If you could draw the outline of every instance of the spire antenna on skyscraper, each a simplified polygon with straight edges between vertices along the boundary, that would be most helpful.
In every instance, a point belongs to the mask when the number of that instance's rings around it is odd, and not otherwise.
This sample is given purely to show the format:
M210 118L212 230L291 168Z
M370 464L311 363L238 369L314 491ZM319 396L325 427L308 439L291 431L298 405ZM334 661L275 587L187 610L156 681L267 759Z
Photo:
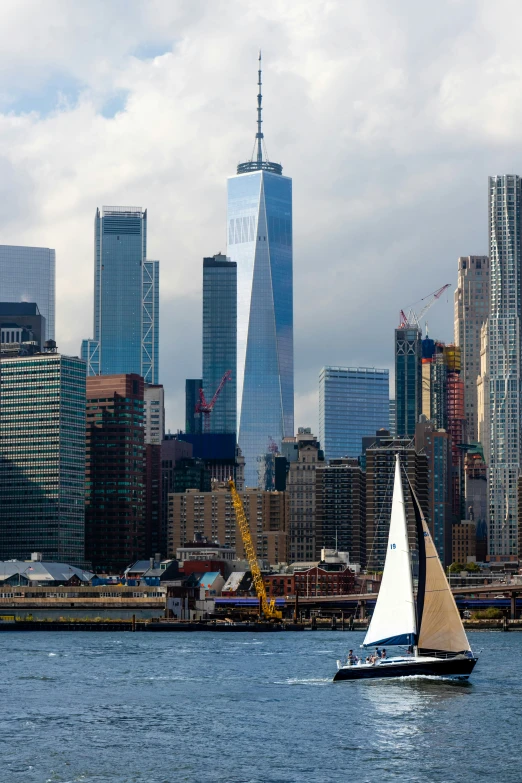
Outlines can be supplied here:
M258 88L257 101L257 129L254 147L251 159L247 162L238 164L237 171L238 174L261 170L269 171L278 174L282 174L282 168L281 164L269 162L262 126L262 53L259 49L258 62L258 80L257 84ZM265 158L263 161L263 149Z
M262 147L263 140L262 125L262 59L261 50L259 50L258 64L258 91L257 100L258 104L257 113L257 132L256 136L257 142L257 158L258 168L260 168L263 160Z

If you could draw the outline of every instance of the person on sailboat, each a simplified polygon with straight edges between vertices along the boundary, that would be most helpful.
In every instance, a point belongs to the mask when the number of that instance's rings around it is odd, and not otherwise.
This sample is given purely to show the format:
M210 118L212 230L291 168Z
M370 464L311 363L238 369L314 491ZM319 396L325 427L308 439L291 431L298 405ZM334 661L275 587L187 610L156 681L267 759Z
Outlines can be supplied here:
M381 659L385 659L386 657L386 650L387 649L383 648L381 656Z
M353 654L353 650L350 649L348 654L347 659L349 665L354 665L356 664L358 659L356 655Z

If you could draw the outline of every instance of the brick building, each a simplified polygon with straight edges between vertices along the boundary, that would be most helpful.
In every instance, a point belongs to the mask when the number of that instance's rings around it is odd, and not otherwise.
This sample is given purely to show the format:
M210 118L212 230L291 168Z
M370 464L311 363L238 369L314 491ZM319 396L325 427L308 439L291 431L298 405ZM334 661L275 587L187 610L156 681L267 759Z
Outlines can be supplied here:
M168 495L168 548L169 556L174 556L177 548L200 535L204 536L210 541L217 541L236 550L238 559L245 559L245 553L241 536L237 525L230 492L224 486L210 492L199 492L195 490L188 490L183 493L172 493ZM244 506L258 558L274 563L285 562L287 558L287 501L285 493L247 489L240 493Z

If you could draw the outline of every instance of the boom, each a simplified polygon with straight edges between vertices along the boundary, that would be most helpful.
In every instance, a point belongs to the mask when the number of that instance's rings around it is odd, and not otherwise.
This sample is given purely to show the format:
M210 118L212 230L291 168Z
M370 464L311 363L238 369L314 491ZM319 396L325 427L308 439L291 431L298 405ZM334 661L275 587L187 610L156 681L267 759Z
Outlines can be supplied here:
M268 601L265 587L259 567L248 523L241 498L238 493L233 480L228 481L237 522L239 527L258 599L261 603L262 611L267 619L282 620L282 613L276 609L275 599Z

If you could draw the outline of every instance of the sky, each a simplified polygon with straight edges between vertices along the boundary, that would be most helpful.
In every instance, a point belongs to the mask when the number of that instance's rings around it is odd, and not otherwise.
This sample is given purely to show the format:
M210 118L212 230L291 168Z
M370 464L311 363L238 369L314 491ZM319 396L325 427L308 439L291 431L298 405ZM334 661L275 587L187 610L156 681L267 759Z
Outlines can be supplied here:
M160 380L166 387L166 423L172 431L184 427L184 380L201 375L202 257L226 251L226 180L239 162L250 159L255 135L258 49L263 51L264 134L269 155L294 181L294 305L296 426L318 427L318 374L323 365L393 367L393 333L400 311L449 282L452 286L428 313L430 336L450 342L453 336L453 299L459 255L487 254L487 176L522 172L522 92L521 3L510 0L439 0L429 8L416 0L265 0L261 3L248 0L88 0L2 0L0 37L0 243L55 247L57 256L57 343L62 352L78 355L82 338L91 336L95 209L104 205L134 205L148 209L148 256L161 262Z

